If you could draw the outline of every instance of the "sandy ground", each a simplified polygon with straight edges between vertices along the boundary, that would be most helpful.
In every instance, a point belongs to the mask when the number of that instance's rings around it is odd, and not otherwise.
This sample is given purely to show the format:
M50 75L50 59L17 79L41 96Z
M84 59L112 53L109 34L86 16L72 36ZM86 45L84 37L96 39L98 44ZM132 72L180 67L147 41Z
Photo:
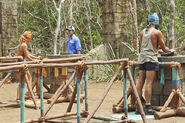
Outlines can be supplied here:
M103 116L110 117L115 114L112 113L112 105L118 102L122 95L122 83L120 82L115 82L105 99L103 103L95 114L97 116ZM88 90L89 110L90 114L96 106L100 98L103 94L105 88L107 84L106 82L102 83L97 83L89 81ZM20 120L20 109L18 108L1 108L0 111L0 123L12 123L19 122ZM16 93L17 83L10 83L12 84L7 84L0 88L0 102L15 102L16 97ZM50 111L47 116L54 116L59 114L63 114L66 110L69 103L61 103L59 104L55 104ZM148 120L147 119L148 123L185 123L185 117L173 117L164 119L160 120L158 120L152 119ZM39 118L40 114L40 110L31 109L29 108L25 108L25 120L35 119ZM89 122L94 123L102 122L104 121L95 120L93 119ZM72 118L66 121L70 122L76 122L76 119ZM76 104L74 104L73 107L72 112L76 112ZM81 105L81 109L84 110L84 101ZM44 109L46 110L48 106L48 104L44 104ZM63 122L67 120L60 119L56 121ZM84 120L82 117L81 121L83 122ZM138 121L136 122L142 123L142 121Z

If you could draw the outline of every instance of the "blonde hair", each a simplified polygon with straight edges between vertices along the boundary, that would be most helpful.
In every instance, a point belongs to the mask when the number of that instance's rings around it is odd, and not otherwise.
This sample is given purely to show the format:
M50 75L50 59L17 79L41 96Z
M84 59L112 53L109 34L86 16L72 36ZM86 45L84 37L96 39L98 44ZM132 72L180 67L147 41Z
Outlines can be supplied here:
M18 50L19 52L21 44L24 43L24 36L22 34L19 39Z

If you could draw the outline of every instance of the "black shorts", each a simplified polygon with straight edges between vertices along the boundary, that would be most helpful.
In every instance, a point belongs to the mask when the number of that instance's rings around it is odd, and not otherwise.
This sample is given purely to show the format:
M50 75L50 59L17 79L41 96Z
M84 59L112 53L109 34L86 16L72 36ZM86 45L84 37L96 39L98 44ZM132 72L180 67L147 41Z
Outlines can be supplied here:
M159 64L157 63L150 62L146 62L143 64L139 64L139 70L152 71L158 71L159 69Z

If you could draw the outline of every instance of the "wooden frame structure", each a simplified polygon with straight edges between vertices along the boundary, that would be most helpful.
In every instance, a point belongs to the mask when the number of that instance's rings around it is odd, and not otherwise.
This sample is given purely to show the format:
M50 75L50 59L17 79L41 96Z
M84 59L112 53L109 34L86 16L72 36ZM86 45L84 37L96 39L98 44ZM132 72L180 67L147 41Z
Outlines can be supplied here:
M132 87L134 91L134 93L137 98L137 100L141 110L141 115L144 123L146 123L146 120L142 105L137 93L133 78L128 67L128 59L121 59L106 61L98 61L94 62L88 61L81 61L73 63L62 63L60 62L64 60L60 60L57 62L52 59L52 63L50 60L44 61L46 60L41 61L31 62L11 63L6 63L0 64L0 71L15 70L19 69L21 73L21 122L25 122L24 119L24 83L25 73L27 69L31 68L35 68L35 67L40 69L40 101L41 99L40 112L41 114L39 119L28 121L26 122L34 122L36 121L41 122L45 121L46 122L52 119L69 116L76 115L77 115L77 122L79 123L80 121L80 116L87 116L88 114L88 101L87 94L88 92L86 87L85 94L85 111L81 112L80 111L80 83L82 76L83 72L84 73L85 79L85 85L87 88L87 66L90 65L97 65L102 64L100 65L107 64L120 64L120 66L118 70L111 80L110 80L109 84L105 90L105 91L102 97L94 111L85 119L85 123L87 123L92 117L98 109L102 103L109 90L113 83L116 78L123 69L126 74L127 72ZM44 113L43 104L43 85L42 68L45 67L70 67L68 66L76 68L74 69L76 69L77 80L74 92L73 93L71 101L67 109L67 113L59 116L49 117L51 118L46 117L48 113L56 101L62 93L68 86L71 82L73 78L73 76L72 76L63 88L57 93L55 98L48 107L46 111ZM72 111L71 110L76 95L77 93L77 113L68 113ZM125 112L125 118L118 122L125 122L129 121L127 115L128 117L128 112ZM124 89L126 90L126 86L124 86ZM71 60L75 60L72 57ZM125 96L126 91L125 90L124 94ZM127 109L127 104L125 104L125 105Z
M114 104L112 109L114 113L117 113L124 112L124 100L126 99L123 99L123 96L118 102L117 104ZM128 110L130 111L134 111L135 109L135 102L132 88L129 88L127 92L127 98L128 100L129 96L131 96L131 100L129 105L128 106ZM181 64L177 62L159 62L159 66L167 67L171 67L171 68L173 67L179 69L181 66ZM137 67L138 67L138 63L134 61L129 61L129 66L131 66L134 70L136 66ZM135 80L134 76L134 72L131 71L134 81ZM141 100L143 104L145 101L143 97L142 98Z
M178 78L179 80L178 76L178 72L177 70L178 68L173 66L172 71L172 91L164 105L160 111L161 112L156 112L154 115L155 119L160 119L169 117L174 116L185 116L185 108L183 107L179 107L179 100L180 98L185 105L185 98L180 91L178 87L179 83ZM172 100L173 98L173 108L168 110L167 109L167 108L169 104Z
M13 57L0 57L0 61L4 63L0 63L3 64L5 65L6 64L19 63L23 61L23 57L21 56L17 56ZM38 109L38 106L37 106L35 97L30 85L28 81L29 81L27 75L24 73L26 81L26 82L28 89L29 90L31 94L31 99L32 97L35 106L34 107L27 105L25 105L26 107ZM10 76L11 78L12 72L16 72L14 71L8 71L8 73L5 77L0 83L0 87L2 87L2 85L7 83L6 79L7 80ZM9 104L2 104L1 103L0 108L9 107L18 107L21 105L18 103L13 103ZM26 69L25 73L27 71ZM15 71L18 72L20 71Z

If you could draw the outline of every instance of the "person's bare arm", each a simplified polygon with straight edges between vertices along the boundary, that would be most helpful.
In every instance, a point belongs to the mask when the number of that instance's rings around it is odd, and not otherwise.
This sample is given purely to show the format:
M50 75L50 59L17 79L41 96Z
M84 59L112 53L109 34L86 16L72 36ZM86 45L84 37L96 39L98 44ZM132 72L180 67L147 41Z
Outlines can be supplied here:
M143 35L144 30L142 30L140 34L140 45L142 43Z
M27 45L26 44L22 44L23 53L26 59L31 60L29 61L33 61L33 58L31 58L29 52L27 48Z
M41 60L42 59L41 56L37 57L30 54L30 57L35 60Z
M169 51L169 48L165 46L164 39L163 41L163 36L161 31L158 31L157 34L157 38L159 42L161 49L165 52Z
M176 51L174 49L170 49L167 47L166 46L164 42L162 32L158 30L157 35L160 46L162 50L157 51L160 53L165 52L169 52L173 53Z

